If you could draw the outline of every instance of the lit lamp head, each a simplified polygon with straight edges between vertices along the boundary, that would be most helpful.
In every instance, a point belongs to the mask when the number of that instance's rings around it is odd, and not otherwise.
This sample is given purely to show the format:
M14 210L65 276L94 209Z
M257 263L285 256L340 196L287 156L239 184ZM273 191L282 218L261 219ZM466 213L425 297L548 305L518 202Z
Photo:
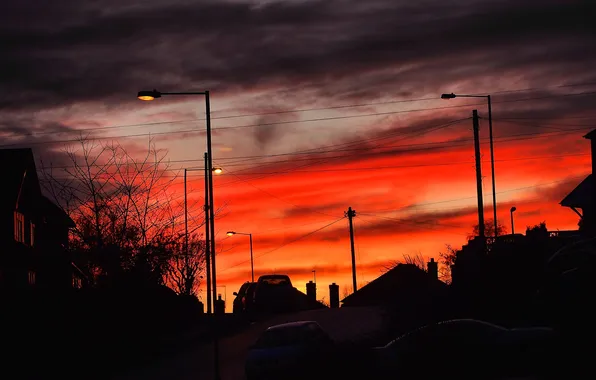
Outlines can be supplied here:
M236 234L234 231L229 231L225 234L228 236L232 236Z
M441 99L452 99L456 97L457 96L453 93L451 93L449 94L446 93L441 95Z
M150 101L155 99L161 97L161 93L155 89L151 91L139 91L137 97L141 100L146 101Z
M219 167L215 167L217 168L213 168L212 171L216 174L221 174L223 171L223 169Z

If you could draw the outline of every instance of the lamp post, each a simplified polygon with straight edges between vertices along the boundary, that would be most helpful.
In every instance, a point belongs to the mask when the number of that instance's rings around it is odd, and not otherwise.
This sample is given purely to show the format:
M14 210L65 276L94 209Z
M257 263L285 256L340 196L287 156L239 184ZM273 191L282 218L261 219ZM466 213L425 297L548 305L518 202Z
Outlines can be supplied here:
M514 218L513 214L516 210L516 207L514 206L510 208L511 224L511 232L513 236L515 234L514 229Z
M254 270L253 255L253 251L252 234L250 233L244 233L232 231L228 231L226 236L241 235L249 236L250 244L250 251L251 271L251 282L255 282L254 277Z
M491 95L463 95L451 93L449 94L446 93L441 95L441 99L452 99L458 97L479 98L483 98L487 99L488 108L489 130L489 137L490 151L491 161L492 183L493 217L494 233L495 239L498 235L497 210L496 197L496 188L495 173L494 160L493 137L492 116Z
M207 288L207 297L206 301L207 305L207 314L211 314L212 303L211 298L212 297L211 290L211 282L210 253L209 249L210 245L209 238L209 227L208 206L207 202L208 196L208 173L207 168L208 164L207 159L207 153L205 153L205 204L204 204L206 232L205 237L205 252L206 266ZM203 170L198 168L184 168L184 208L185 230L185 253L188 257L189 242L188 221L187 189L187 172L192 171ZM213 168L212 171L218 175L224 171L220 168Z
M162 92L155 90L151 90L139 91L137 95L138 99L145 101L150 101L165 96L190 96L199 95L205 97L206 126L208 165L208 189L209 195L208 200L210 227L210 231L212 267L212 282L213 300L217 299L216 288L215 257L215 244L213 194L213 185L212 176L213 172L212 153L210 103L209 91L193 92ZM215 334L214 345L214 363L215 379L220 380L219 365L219 344L217 334Z

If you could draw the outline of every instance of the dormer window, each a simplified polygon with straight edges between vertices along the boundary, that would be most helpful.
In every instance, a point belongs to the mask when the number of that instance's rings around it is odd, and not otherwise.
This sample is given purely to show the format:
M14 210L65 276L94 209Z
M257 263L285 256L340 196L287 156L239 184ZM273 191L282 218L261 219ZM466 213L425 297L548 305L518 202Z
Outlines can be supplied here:
M25 243L25 221L24 216L21 212L15 211L14 214L14 236L16 241L23 243Z

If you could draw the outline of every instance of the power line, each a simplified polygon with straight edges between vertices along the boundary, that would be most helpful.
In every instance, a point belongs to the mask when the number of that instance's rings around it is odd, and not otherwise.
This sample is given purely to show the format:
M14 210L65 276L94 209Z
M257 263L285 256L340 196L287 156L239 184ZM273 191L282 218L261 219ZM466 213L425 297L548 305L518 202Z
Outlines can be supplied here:
M358 148L351 148L328 150L309 152L293 152L263 155L243 156L239 156L232 158L220 158L217 160L221 161L241 159L257 159L279 157L299 155L320 154L369 150L369 147L360 147ZM583 128L576 128L563 131L553 132L543 132L525 133L495 137L493 141L506 141L523 140L518 138L529 136L537 136L533 138L540 138L574 133L583 131L591 127L587 127ZM474 140L472 138L465 139L460 139L457 141L445 141L409 144L404 144L389 146L385 146L385 148L401 148L445 144L450 144L454 146L458 146ZM479 140L489 141L489 137L484 137Z
M460 161L458 162L425 164L400 165L350 168L326 169L300 170L292 170L291 173L316 173L331 172L354 171L369 171L389 169L411 168L424 167L452 166L474 164L474 161ZM580 154L572 154L550 155L543 156L523 157L504 159L499 159L493 161L497 162L503 162L520 161L544 159L569 157L590 156L590 153L582 153ZM267 172L261 173L257 172L245 173L234 173L233 176L244 175L250 176L252 175L287 174L289 171L280 171L276 172ZM489 163L491 160L483 160L482 163Z
M351 115L330 117L298 120L232 126L218 127L212 128L212 130L222 130L279 125L337 120L398 114L436 110L453 109L486 104L484 103L470 103L461 105L438 107L432 107L408 110L380 112L356 115ZM121 138L129 138L155 136L172 134L195 133L203 132L205 128L196 128L188 130L176 130L172 131L134 134L113 136L97 137L89 137L85 139L89 141L102 140L107 140ZM562 97L571 96L594 95L596 92L582 92L578 93L551 95L530 98L503 100L504 101L493 101L493 104L506 103L511 103ZM23 142L0 145L0 148L23 145L51 144L75 142L81 139L68 139L66 140L51 140L43 141ZM48 131L44 134L57 133L80 133L93 130L91 128L68 131ZM32 132L27 134L14 134L3 137L26 137L35 136L36 134ZM205 120L203 119L172 122L161 122L163 124L169 124ZM156 125L160 122L154 123L146 123L145 125L151 126ZM144 124L133 124L132 126L141 126Z
M307 112L330 110L350 108L355 108L384 105L407 103L422 101L441 100L437 97L429 97L413 99L406 99L390 101L378 102L361 103L315 108L306 108L290 110L284 110L268 112L214 117L212 115L211 120L216 120L273 115ZM128 128L151 126L160 125L189 123L199 121L205 121L205 118L196 118L192 119L176 120L171 121L140 123L133 124L86 128L69 131L44 131L19 134L11 134L3 137L20 137L51 134L59 134L78 133L86 131L95 131ZM540 88L531 88L511 90L507 90L492 92L491 95L536 91L540 91L557 88L583 87L596 85L596 83L578 83L576 84L562 85ZM222 111L214 111L211 113L217 113Z
M304 167L311 166L327 162L331 160L336 159L342 158L342 155L337 157L329 157L325 158L299 166L288 169L286 171L284 174L291 172ZM430 132L430 131L447 127L453 124L465 119L456 120L440 125L431 128L431 129L420 131L416 134L418 135ZM399 134L401 135L411 133L413 132L406 132L399 130L390 134L392 135ZM360 140L355 142L350 142L338 145L352 145L362 143ZM256 180L261 179L272 175L270 174L265 174L253 179ZM381 137L367 139L370 141L386 138L388 136L383 136ZM314 150L310 150L299 152L304 153L311 152ZM236 182L229 182L225 184L228 185L235 183ZM409 137L414 137L412 136L405 136L401 139ZM237 173L243 170L240 170L235 172ZM368 149L372 149L369 146Z
M242 173L241 170L229 173L235 176L242 175L266 175L297 173L349 171L385 169L392 169L422 167L448 166L469 164L473 162L464 161L459 162L426 164L398 165L394 166L355 168L326 169L304 170L290 170L260 173L258 172ZM472 139L463 139L455 142L448 141L442 142L434 142L414 144L405 144L394 146L387 146L383 148L396 148L420 146L422 148L414 149L409 149L405 152L419 152L439 148L438 144L442 144L446 148L451 148L465 145ZM569 134L584 130L584 128L559 132L533 133L499 137L493 140L500 142L523 141L538 138L550 137L556 135ZM507 159L498 159L494 162L523 161L527 160L583 156L587 156L591 154L587 153L579 153L577 154L567 154L538 156L518 157ZM288 160L278 160L267 163L271 165L281 163L299 161L311 161L312 158L296 158ZM74 168L74 166L56 166L48 167L38 168L38 172L44 169L61 169ZM219 186L226 186L233 183L237 183L245 180L240 178L239 180L225 183ZM362 154L358 157L373 156L383 152L375 152L368 154ZM223 168L231 166L243 166L248 164L224 164ZM350 157L349 155L342 155L329 158L337 159ZM202 177L202 174L193 175L190 171L188 177ZM180 171L185 168L172 168L166 170L173 171ZM320 152L323 153L332 153L347 150L343 149L334 151ZM355 148L350 150L370 150L370 148ZM193 167L193 171L199 171L205 168ZM163 175L163 177L181 177L177 175ZM282 156L296 154L294 153L287 153L274 156ZM262 156L251 156L256 159ZM314 164L309 164L305 166L314 166ZM519 136L523 138L510 138ZM249 170L254 168L248 168L243 170ZM55 179L63 179L60 176ZM310 154L315 154L319 152L313 152ZM269 158L267 155L262 158ZM485 141L489 138L483 138ZM430 147L423 147L430 145ZM482 162L489 162L485 160Z
M253 257L255 258L259 258L274 252L278 251L278 250L298 241L310 236L337 223L346 217L342 217L326 225L308 233L300 236L275 248L260 254ZM222 272L244 264L250 262L250 260L246 260L227 267L221 270Z
M232 173L231 174L235 176L239 179L256 189L264 193L265 194L292 206L300 210L306 209L305 208L297 205L279 197L271 193L256 186L250 182L239 177L236 174ZM331 215L320 212L315 209L311 210L322 215L328 216L332 216Z
M532 189L566 183L571 183L586 177L586 175L581 175L568 178L563 180L541 183L535 185L516 188L501 191L497 191L496 194L502 194ZM455 202L467 200L476 199L476 196L466 197L446 200L440 201L428 202L415 204L401 208L397 209L392 209L376 210L373 212L395 212L402 211L416 207L438 204ZM489 192L488 194L493 194Z
M443 223L427 221L421 221L411 220L396 218L387 217L375 214L369 213L360 213L360 215L378 218L381 219L391 221L402 224L415 225L417 226L422 225L427 225L429 229L438 230L436 227L443 227L463 229L468 227L443 224ZM461 236L461 232L454 232L447 229L447 232ZM375 223L375 221L368 221L371 223ZM441 229L441 231L445 231L445 229Z

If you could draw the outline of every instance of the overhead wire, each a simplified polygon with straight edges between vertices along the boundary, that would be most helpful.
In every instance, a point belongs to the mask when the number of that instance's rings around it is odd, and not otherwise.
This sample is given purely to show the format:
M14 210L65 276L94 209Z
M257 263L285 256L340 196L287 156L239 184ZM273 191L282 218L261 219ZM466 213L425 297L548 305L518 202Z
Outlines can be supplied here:
M429 97L410 99L404 99L389 101L348 104L335 106L312 108L307 108L283 110L257 113L222 116L212 116L210 120L217 120L237 118L256 117L305 112L310 112L330 110L350 108L357 108L384 105L407 103L423 101L441 100L438 96L434 97ZM188 123L207 120L204 118L194 118L191 119L141 123L98 127L82 128L74 130L60 131L40 131L27 133L11 134L3 137L22 137L38 135L78 133L82 132L128 128L151 126L170 124L177 124ZM495 95L513 93L542 91L559 88L583 87L596 85L596 83L575 83L575 84L551 86L542 88L530 88L510 90L505 90L492 92L491 95ZM216 110L211 112L214 114L221 112ZM568 94L548 95L551 96L559 96ZM478 103L479 106L485 103ZM500 103L498 101L493 103Z
M467 107L478 105L483 105L486 103L470 103L461 105L437 107L432 107L408 110L391 111L370 113L366 114L337 116L308 119L273 122L233 126L215 127L211 130L223 130L243 128L249 128L278 125L337 120L388 115L435 110L451 109ZM87 137L84 139L88 141L109 140L125 138L145 137L178 134L191 134L204 132L205 128L194 128L192 129L157 132L111 136ZM506 103L511 103L552 98L571 96L595 95L596 91L588 92L575 93L552 95L530 98L516 99L512 99L500 101L493 101L493 104ZM25 145L54 144L74 142L80 141L80 139L65 139L61 140L54 140L22 142L18 142L0 145L0 148L11 147ZM27 137L27 135L20 135L13 134L5 137ZM73 130L72 133L80 133L86 131L81 129L79 130ZM59 133L65 131L55 131Z
M280 245L273 249L267 251L258 255L255 255L254 258L259 258L277 251L287 246L310 236L331 226L346 218L344 217L338 219L319 228L305 234L301 235L298 237ZM221 272L237 267L246 263L251 261L250 260L246 260L219 270Z

